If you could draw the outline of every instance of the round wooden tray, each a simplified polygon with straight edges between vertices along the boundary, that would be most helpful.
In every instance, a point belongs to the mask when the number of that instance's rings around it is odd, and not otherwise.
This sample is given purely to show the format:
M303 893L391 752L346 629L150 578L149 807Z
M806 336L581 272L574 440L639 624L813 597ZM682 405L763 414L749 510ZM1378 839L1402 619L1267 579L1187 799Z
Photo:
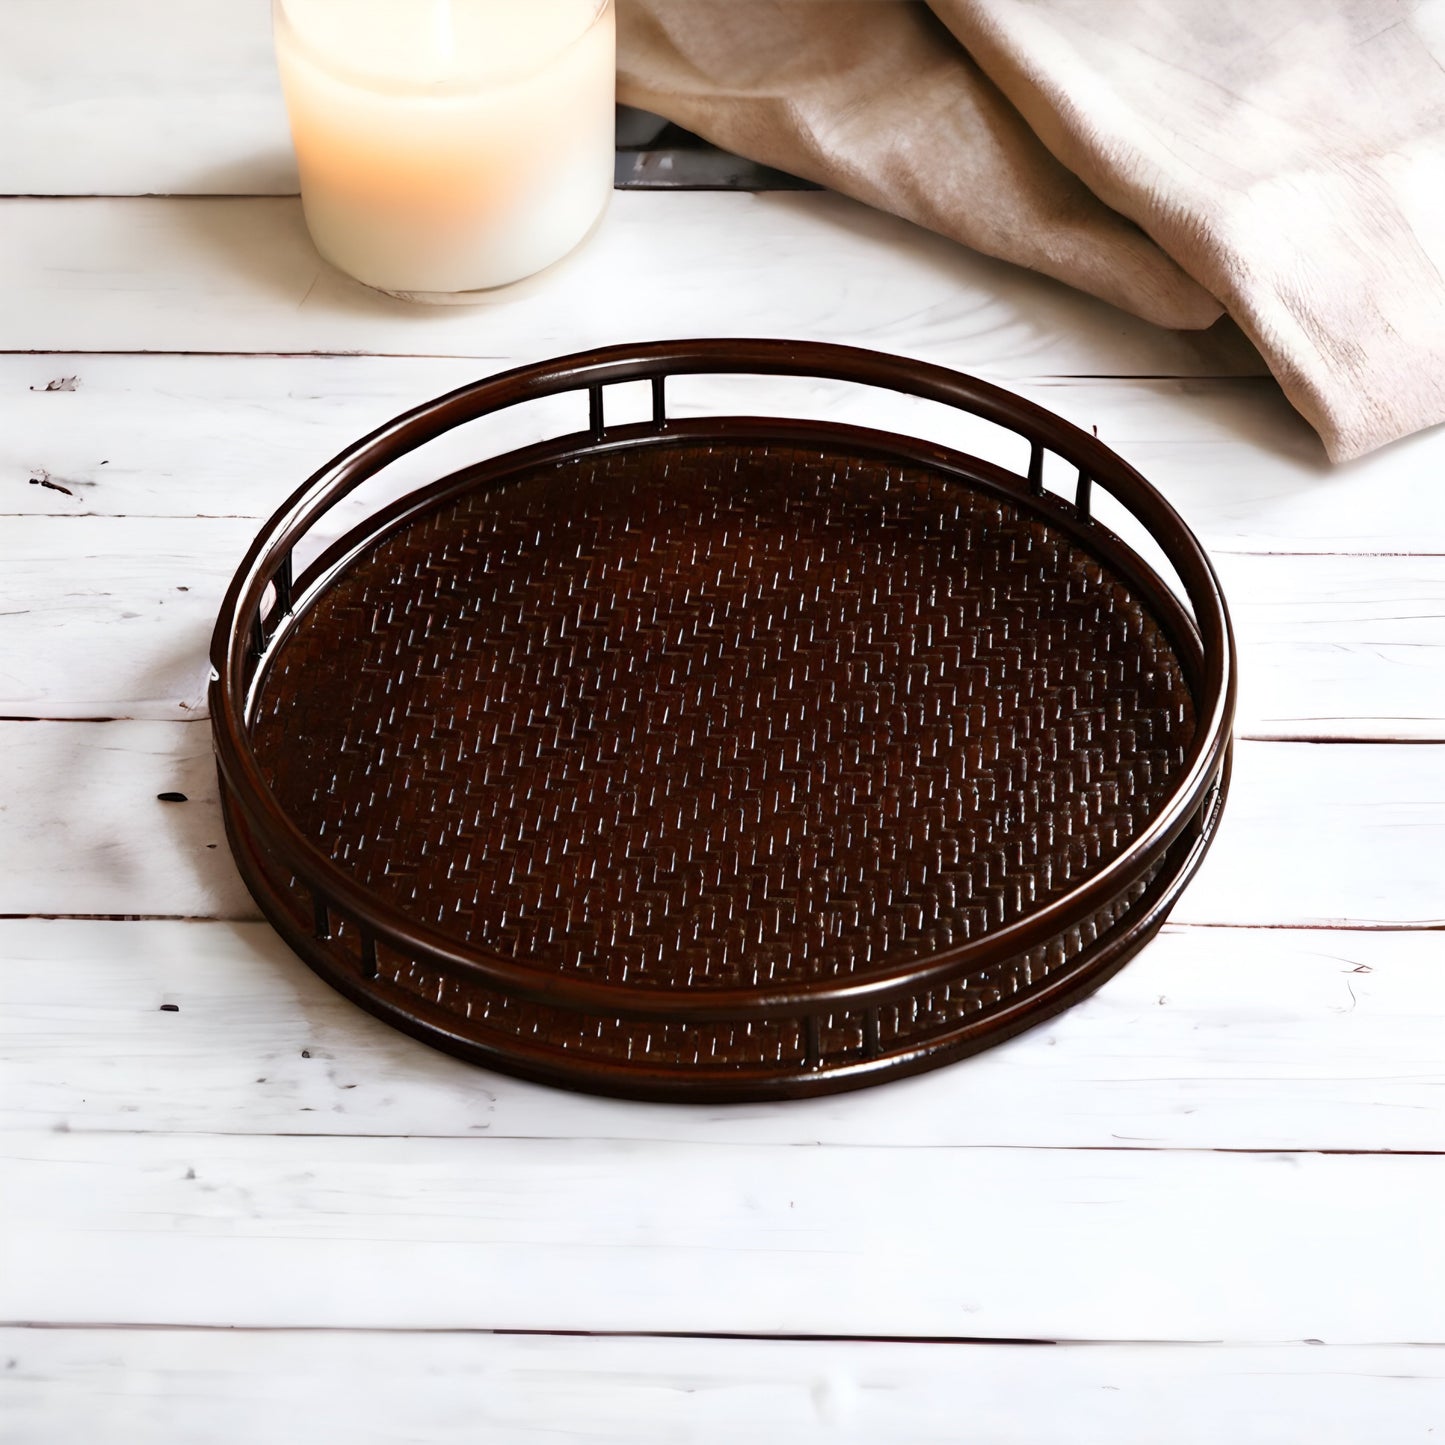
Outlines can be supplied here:
M265 913L307 964L364 1007L434 1045L501 1070L589 1090L687 1100L798 1096L857 1086L955 1059L1031 1026L1097 986L1155 933L1211 838L1227 781L1235 656L1222 594L1201 547L1161 496L1100 442L1021 398L952 372L862 350L778 342L709 341L618 348L507 373L414 410L348 450L303 486L263 529L228 592L213 641L212 723L230 841L244 878ZM856 383L948 404L1025 438L1028 466L1018 473L920 438L794 418L669 417L667 378L698 373L789 375ZM295 551L336 503L400 455L460 424L533 398L574 390L585 429L472 465L369 516L295 576ZM1162 548L1187 604L1093 512L1105 492ZM605 424L605 387L650 382L651 418L620 427ZM1046 451L1068 461L1069 496L1044 487Z

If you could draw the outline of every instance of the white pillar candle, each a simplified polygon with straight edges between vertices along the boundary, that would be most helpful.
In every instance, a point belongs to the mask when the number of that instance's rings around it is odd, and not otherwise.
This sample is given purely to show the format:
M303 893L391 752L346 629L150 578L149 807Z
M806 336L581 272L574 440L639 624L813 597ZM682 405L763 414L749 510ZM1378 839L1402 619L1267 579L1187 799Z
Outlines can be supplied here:
M594 225L610 194L613 172L615 41L611 0L275 0L277 56L298 160L307 225L319 250L332 263L374 288L403 293L456 293L502 285L538 271L572 250Z

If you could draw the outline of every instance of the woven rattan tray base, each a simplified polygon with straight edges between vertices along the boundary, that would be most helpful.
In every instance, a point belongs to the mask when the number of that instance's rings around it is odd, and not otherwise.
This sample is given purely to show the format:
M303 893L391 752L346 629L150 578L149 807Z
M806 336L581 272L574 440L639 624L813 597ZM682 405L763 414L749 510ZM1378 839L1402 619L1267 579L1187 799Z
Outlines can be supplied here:
M785 420L666 422L659 388L655 423L609 433L594 392L591 431L486 463L414 496L350 534L297 583L273 570L268 621L258 597L239 711L254 781L220 749L228 830L245 879L273 923L313 968L367 1008L440 1047L525 1076L617 1093L715 1099L822 1092L940 1063L1017 1032L1097 985L1152 935L1203 850L1222 796L1221 696L1199 628L1140 562L1075 502L924 443ZM248 791L279 812L304 846L273 833ZM830 374L824 349L797 370ZM311 871L309 846L333 871Z

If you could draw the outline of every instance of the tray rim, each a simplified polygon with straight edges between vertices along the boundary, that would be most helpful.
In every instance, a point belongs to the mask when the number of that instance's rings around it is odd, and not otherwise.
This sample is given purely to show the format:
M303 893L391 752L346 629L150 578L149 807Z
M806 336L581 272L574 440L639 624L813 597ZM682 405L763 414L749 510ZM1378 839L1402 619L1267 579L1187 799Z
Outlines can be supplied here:
M714 340L613 347L512 370L459 389L407 412L346 449L304 483L263 526L227 591L212 641L211 727L223 790L243 814L249 831L283 857L316 899L317 931L323 937L329 909L355 921L365 935L519 998L588 1014L707 1023L874 1005L1034 948L1097 913L1162 859L1191 822L1207 842L1207 796L1220 791L1234 707L1236 655L1228 615L1215 569L1188 527L1156 489L1096 437L1004 389L939 367L855 348L810 343ZM1185 586L1195 617L1175 606L1199 646L1195 738L1176 786L1146 826L1116 857L1048 905L963 944L860 977L760 987L692 990L588 980L474 949L374 900L295 827L266 785L249 741L248 713L265 664L308 605L341 575L356 546L374 542L459 490L494 480L550 451L581 452L681 441L750 428L800 428L846 452L852 440L895 456L899 447L923 464L943 468L1064 526L1087 551L1121 552L1172 603L1173 594L1144 559L1089 515L1088 494L1097 481L1147 526ZM667 375L708 373L790 375L858 382L943 402L1000 424L1031 442L1030 472L1019 475L956 450L902 435L784 417L718 416L668 421L662 392ZM536 396L587 389L592 428L483 461L415 491L350 528L299 580L290 576L293 547L332 506L389 463L452 427ZM603 421L602 389L613 382L652 381L653 422L608 428ZM1080 468L1075 503L1042 488L1044 447ZM261 600L274 585L275 606L263 622Z
M913 1042L901 1049L820 1066L807 1063L741 1070L735 1067L658 1065L630 1060L625 1063L526 1044L492 1045L457 1031L455 1017L428 1006L424 1000L391 1001L339 964L335 956L278 907L223 801L223 819L231 849L268 922L301 960L327 984L383 1022L462 1060L538 1083L636 1100L723 1104L804 1098L857 1090L952 1063L1011 1039L1061 1014L1112 978L1154 938L1208 850L1228 792L1232 750L1227 748L1218 785L1205 798L1196 837L1175 840L1143 895L1122 912L1115 924L1038 988L996 1011Z

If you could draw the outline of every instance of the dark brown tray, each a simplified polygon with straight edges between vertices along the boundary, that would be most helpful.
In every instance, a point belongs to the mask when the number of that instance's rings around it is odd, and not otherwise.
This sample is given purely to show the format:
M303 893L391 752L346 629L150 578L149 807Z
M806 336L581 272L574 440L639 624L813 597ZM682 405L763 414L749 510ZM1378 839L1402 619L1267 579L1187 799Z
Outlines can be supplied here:
M236 861L261 908L304 961L353 1000L418 1037L469 1059L543 1081L624 1095L719 1100L822 1093L936 1066L1017 1033L1095 988L1155 933L1213 834L1227 779L1235 662L1227 615L1214 572L1194 537L1159 494L1100 442L1027 401L950 371L859 350L764 341L709 341L618 348L507 373L414 410L351 448L310 480L265 526L229 590L214 637L211 705L225 816ZM1027 439L1028 465L1020 474L921 439L793 418L669 417L667 377L707 372L805 376L866 384L959 407ZM293 555L335 504L388 463L449 429L520 401L576 390L585 429L468 467L371 515L295 577ZM1145 527L1178 576L1187 605L1091 511L1105 491ZM605 387L650 381L651 419L607 426ZM1069 496L1044 487L1046 450L1070 464Z

